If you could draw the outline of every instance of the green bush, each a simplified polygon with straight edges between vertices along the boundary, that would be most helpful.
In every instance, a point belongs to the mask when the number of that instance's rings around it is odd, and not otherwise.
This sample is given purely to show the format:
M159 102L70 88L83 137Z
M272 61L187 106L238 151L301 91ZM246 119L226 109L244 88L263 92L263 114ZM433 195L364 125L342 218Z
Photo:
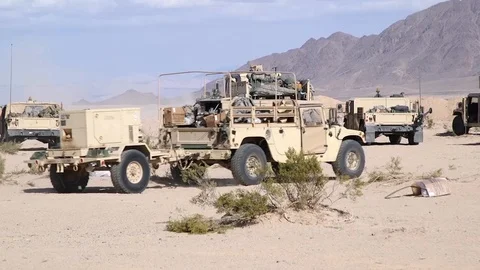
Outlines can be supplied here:
M200 234L204 234L212 232L223 233L228 227L219 224L219 222L212 219L209 219L204 216L199 214L196 214L191 216L183 218L179 220L168 221L166 227L167 231L179 233Z
M247 191L238 189L238 190L221 195L215 202L213 206L217 209L217 213L224 213L224 218L232 219L232 223L245 224L253 221L260 216L267 213L271 210L267 196L263 195L256 191Z
M320 206L324 206L323 201L328 199L332 196L333 192L326 192L326 186L330 179L324 175L320 164L315 156L311 155L305 155L303 151L297 152L291 147L286 154L288 160L284 163L280 163L275 170L276 176L267 178L262 185L273 205L278 208L292 208L298 211L309 209L314 209ZM345 179L337 179L341 184L345 184L346 190L341 194L342 198L346 195L357 196L361 195L360 189L363 184L357 179L349 180Z

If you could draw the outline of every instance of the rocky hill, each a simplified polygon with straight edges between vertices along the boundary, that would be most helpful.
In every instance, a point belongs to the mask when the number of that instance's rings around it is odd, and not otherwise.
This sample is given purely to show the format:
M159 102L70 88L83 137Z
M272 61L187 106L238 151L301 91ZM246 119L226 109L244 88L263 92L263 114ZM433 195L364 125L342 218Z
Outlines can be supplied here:
M420 75L423 81L429 81L478 75L480 71L480 0L452 0L437 4L425 10L412 14L405 19L395 23L377 35L364 36L359 38L345 33L337 32L326 38L310 39L301 47L281 53L275 53L249 62L249 64L263 64L266 69L274 67L284 71L292 71L302 78L310 78L316 87L324 89L325 92L370 87L381 85L399 85L410 84L417 81ZM247 63L238 69L248 69Z

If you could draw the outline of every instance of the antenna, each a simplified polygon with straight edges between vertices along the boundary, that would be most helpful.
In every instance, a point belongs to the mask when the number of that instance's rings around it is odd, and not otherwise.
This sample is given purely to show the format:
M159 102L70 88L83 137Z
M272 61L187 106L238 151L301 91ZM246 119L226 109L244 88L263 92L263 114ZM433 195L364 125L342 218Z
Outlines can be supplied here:
M11 44L11 55L10 72L10 101L9 110L9 114L11 113L11 109L12 95L12 89L13 73L13 44Z
M274 72L275 78L275 101L277 101L278 97L277 91L278 93L277 77L277 67L273 67L272 70L274 70L275 74Z
M420 73L419 78L419 112L421 112L422 97L421 90L421 83L422 77Z

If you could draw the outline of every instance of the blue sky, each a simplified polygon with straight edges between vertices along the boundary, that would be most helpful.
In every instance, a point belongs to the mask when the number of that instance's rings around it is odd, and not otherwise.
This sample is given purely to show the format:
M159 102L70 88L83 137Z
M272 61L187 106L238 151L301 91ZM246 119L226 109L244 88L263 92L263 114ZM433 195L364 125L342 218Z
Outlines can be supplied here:
M250 60L273 53L299 47L310 38L326 37L339 30L357 36L377 34L390 25L414 12L442 1L436 0L338 0L334 1L308 0L85 0L0 0L0 99L2 103L8 101L10 70L10 43L14 44L13 100L24 100L30 95L39 100L41 91L45 99L68 102L84 98L91 100L121 93L131 87L140 91L156 91L155 77L160 73L195 69L210 70L234 69ZM189 80L180 85L187 90L198 86L198 80ZM174 82L179 83L180 77L176 77Z

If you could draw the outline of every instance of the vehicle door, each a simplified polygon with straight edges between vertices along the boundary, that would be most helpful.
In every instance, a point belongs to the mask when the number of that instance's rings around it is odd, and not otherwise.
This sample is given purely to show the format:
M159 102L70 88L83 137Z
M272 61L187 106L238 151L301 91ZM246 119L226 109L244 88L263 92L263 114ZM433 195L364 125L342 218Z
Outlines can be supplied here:
M475 123L475 124L479 123L480 118L479 101L479 97L469 97L468 100L466 110L467 119L467 123Z
M324 117L322 108L316 107L300 107L301 123L301 135L302 149L305 154L321 154L326 152L327 148L326 137L327 139L327 125L326 120Z

